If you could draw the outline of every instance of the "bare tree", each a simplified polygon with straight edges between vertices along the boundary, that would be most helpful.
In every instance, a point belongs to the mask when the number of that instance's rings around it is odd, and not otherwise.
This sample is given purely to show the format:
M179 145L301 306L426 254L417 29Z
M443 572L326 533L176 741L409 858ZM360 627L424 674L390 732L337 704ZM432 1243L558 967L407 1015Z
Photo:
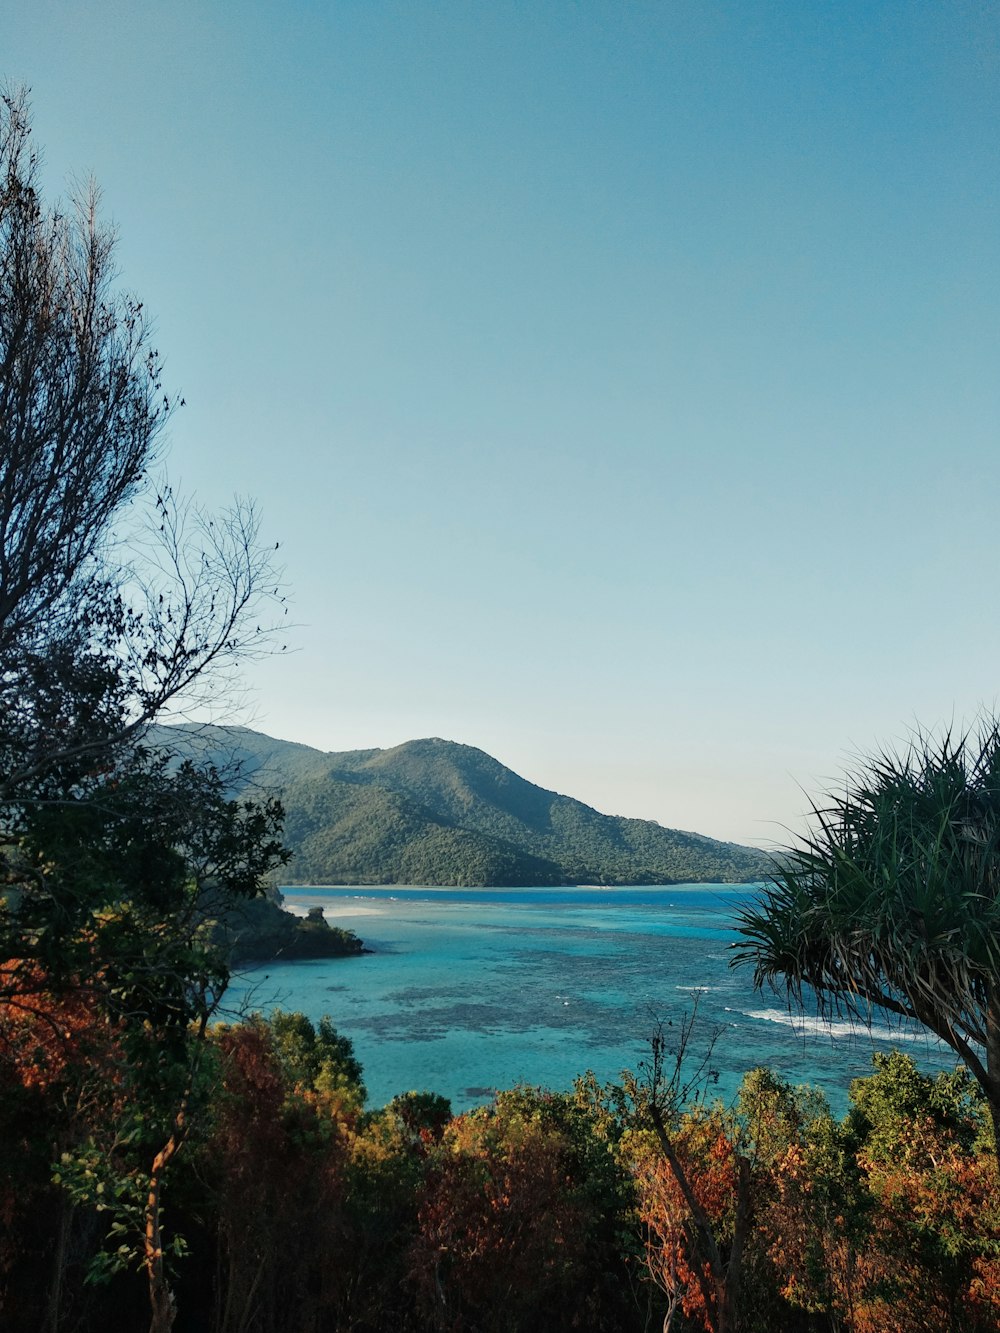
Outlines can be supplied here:
M38 157L30 145L30 124L25 92L4 95L0 104L0 655L48 630L88 574L117 514L143 484L171 404L161 393L160 366L141 301L112 292L115 234L99 222L97 190L92 186L64 212L44 210L38 192Z
M97 190L90 186L64 211L43 208L25 93L0 97L0 713L0 803L39 798L38 780L62 764L98 755L133 737L182 698L205 698L220 671L270 642L282 601L271 552L260 543L256 507L244 500L214 517L178 500L164 480L156 485L150 473L173 405L162 389L160 363L142 302L115 289L114 232L99 220ZM95 675L104 668L103 711L95 707ZM136 520L135 501L147 499L144 525ZM128 518L127 549L122 546L123 520Z

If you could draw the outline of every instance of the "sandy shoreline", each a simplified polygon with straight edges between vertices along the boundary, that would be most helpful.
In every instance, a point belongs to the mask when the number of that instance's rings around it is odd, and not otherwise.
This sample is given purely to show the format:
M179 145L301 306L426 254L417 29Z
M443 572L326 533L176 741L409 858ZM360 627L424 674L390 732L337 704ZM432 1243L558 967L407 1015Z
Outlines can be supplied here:
M472 885L464 886L452 885L440 886L405 884L340 885L330 884L279 886L279 890L285 898L330 892L354 895L362 898L371 893L377 892L388 897L395 893L442 894L488 892L553 892L564 891L597 893L621 890L667 890L746 889L756 886L763 881L684 881L664 884L598 884L592 883L545 885Z
M341 903L330 905L317 903L316 898L284 892L282 905L284 909L295 915L304 917L309 909L319 905L323 905L323 914L326 919L345 917L377 916L381 914L379 907L360 903Z
M393 904L408 900L410 894L446 897L453 893L476 894L474 887L403 885L348 885L319 884L280 887L284 909L303 917L310 908L322 906L325 918L380 916ZM682 896L687 891L702 891L707 888L722 889L747 889L754 886L746 884L722 884L685 883L669 885L638 885L634 886L586 884L553 886L536 886L541 894L563 889L569 892L599 895L630 889ZM531 888L520 886L510 891L530 894ZM483 890L488 893L502 890L502 886L488 886ZM333 899L326 896L331 892L339 895ZM378 891L379 897L373 897L369 891ZM396 897L397 892L407 898Z

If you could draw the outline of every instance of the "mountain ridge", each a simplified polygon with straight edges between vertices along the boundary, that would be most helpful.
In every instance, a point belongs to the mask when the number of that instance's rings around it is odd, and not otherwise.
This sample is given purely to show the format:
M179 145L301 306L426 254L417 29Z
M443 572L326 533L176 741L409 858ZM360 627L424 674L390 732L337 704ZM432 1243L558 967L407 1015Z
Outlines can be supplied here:
M286 808L286 842L294 853L282 883L404 883L448 886L753 882L768 874L768 858L756 849L628 816L605 815L583 802L533 784L479 748L433 736L383 749L327 752L246 729L188 725L159 729L154 742L191 752L232 772L235 791L279 790Z

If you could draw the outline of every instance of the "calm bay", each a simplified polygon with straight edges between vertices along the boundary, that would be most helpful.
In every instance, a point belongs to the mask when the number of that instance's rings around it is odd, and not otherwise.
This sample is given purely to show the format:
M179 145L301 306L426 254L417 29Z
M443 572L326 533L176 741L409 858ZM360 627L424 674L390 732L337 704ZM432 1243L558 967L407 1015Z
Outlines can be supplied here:
M489 1099L494 1090L522 1082L562 1089L589 1068L605 1081L646 1059L655 1025L662 1022L669 1045L681 1021L698 1003L691 1053L697 1061L718 1032L711 1063L720 1096L732 1097L745 1070L764 1063L794 1084L809 1083L823 1090L837 1114L846 1109L849 1079L870 1072L872 1052L900 1046L927 1070L954 1067L955 1057L927 1034L876 1017L870 1029L844 1021L827 1022L788 1006L783 996L753 990L751 968L731 968L735 912L754 895L754 886L698 885L639 888L469 889L326 887L284 889L286 906L300 913L319 905L332 924L356 931L372 953L353 958L271 964L239 973L226 996L228 1009L299 1009L314 1020L328 1013L340 1033L350 1037L363 1066L371 1106L409 1089L431 1090L449 1097L456 1112Z

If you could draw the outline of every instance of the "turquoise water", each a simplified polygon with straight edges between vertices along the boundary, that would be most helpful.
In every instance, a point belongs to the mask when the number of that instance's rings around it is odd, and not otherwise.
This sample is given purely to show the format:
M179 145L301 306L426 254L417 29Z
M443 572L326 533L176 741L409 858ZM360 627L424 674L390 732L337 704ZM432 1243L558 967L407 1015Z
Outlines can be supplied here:
M902 1045L924 1068L952 1068L955 1058L935 1041L879 1019L870 1031L789 1010L783 996L754 992L749 968L730 969L734 911L754 893L747 886L695 885L632 889L496 889L314 888L285 890L286 905L299 912L321 904L332 924L355 930L373 952L363 957L270 965L236 977L226 999L231 1007L299 1009L314 1019L328 1013L339 1031L351 1038L364 1068L371 1106L411 1088L441 1092L459 1110L489 1099L493 1090L522 1082L566 1089L587 1068L608 1080L645 1059L657 1021L665 1024L668 1040L697 997L697 1018L692 1050L699 1058L718 1029L712 1062L721 1096L733 1095L745 1070L764 1063L794 1083L810 1083L823 1089L837 1113L845 1110L848 1080L870 1071L872 1052Z

